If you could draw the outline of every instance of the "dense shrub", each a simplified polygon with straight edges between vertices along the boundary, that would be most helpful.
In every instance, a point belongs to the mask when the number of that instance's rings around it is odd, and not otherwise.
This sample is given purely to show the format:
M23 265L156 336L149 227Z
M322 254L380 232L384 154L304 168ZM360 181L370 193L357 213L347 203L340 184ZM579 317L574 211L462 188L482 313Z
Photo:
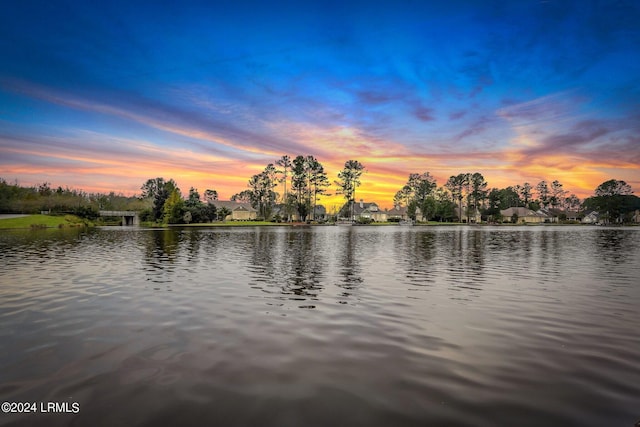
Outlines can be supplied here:
M98 210L90 206L79 206L72 209L71 213L81 218L92 220L98 219L99 215Z
M139 217L140 221L144 222L148 222L153 221L153 214L152 209L145 209L139 212Z

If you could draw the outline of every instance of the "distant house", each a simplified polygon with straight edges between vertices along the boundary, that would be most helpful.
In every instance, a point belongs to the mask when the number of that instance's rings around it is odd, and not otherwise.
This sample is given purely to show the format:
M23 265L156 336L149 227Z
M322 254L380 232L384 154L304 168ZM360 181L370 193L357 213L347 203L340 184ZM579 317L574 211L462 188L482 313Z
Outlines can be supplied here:
M353 213L352 220L365 219L377 222L386 222L388 217L386 211L381 210L379 206L374 202L365 202L361 199L360 202L353 202ZM350 204L346 203L340 210L340 216L348 219L351 214L350 209Z
M327 215L326 208L322 205L316 205L314 208L313 219L317 221L320 220L325 220Z
M504 220L508 221L516 214L518 218L518 223L544 223L546 219L548 222L549 218L545 214L539 213L527 208L523 207L511 207L500 212Z
M381 210L378 205L374 202L366 203L361 199L360 202L354 204L353 209L354 219L356 220L360 218L370 219L376 222L387 222L387 213Z
M599 213L595 211L590 211L592 212L587 213L582 220L583 223L590 224L597 224L599 221L600 217Z
M397 205L393 207L393 208L386 211L388 221L398 221L407 219L407 208L405 207L399 206Z
M284 204L278 204L273 207L272 214L273 218L274 216L279 215L283 221L291 220L295 222L302 221L297 210L298 209L290 208L288 214ZM306 219L309 220L322 221L326 220L327 215L326 208L322 205L316 205L314 208L313 215L309 214Z
M540 215L545 219L541 222L551 223L555 223L559 222L559 210L545 208L541 208L535 212Z
M276 215L280 216L283 220L287 220L287 214L285 210L285 208L283 204L277 204L273 206L272 210L272 214L275 218Z
M236 220L240 221L253 220L257 218L257 210L252 207L250 203L244 203L232 201L223 201L217 200L212 203L218 211L223 207L227 209L231 212L224 220Z
M475 210L473 207L469 208L467 206L463 206L461 211L459 206L455 208L455 215L459 218L460 222L467 222L467 219L471 223L481 223L481 214L477 208Z
M581 217L581 216L580 212L576 211L570 211L568 210L563 212L566 218L566 220L573 221L580 221Z
M632 222L635 223L640 223L640 210L635 210L635 211L632 217Z

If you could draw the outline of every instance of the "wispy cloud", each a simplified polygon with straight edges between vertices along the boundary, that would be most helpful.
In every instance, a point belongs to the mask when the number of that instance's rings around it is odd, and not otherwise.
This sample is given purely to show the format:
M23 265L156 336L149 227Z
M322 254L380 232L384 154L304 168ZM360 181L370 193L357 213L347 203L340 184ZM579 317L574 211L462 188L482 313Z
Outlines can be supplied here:
M223 190L234 191L239 186L244 186L247 178L243 170L247 164L245 160L241 161L219 156L208 155L184 149L155 146L149 142L115 137L108 135L81 131L67 131L65 138L41 136L34 138L9 135L0 135L0 150L4 153L0 162L4 178L11 178L15 176L33 176L32 182L39 182L47 177L52 178L59 177L58 185L67 185L87 177L89 182L93 179L109 181L111 176L114 184L126 176L127 186L116 188L109 189L133 193L137 192L142 182L157 175L194 181L223 184ZM88 190L97 189L91 184L83 187ZM70 178L66 183L62 177Z
M449 114L449 120L453 121L458 120L464 117L467 113L467 111L461 110L463 111L459 110L458 111L454 111Z
M413 111L415 116L420 120L424 122L428 122L436 120L434 113L434 109L420 105L416 105Z
M250 153L262 153L268 151L274 154L282 151L286 146L286 141L260 132L241 127L231 122L196 111L165 104L140 97L124 96L86 99L78 95L71 95L36 85L17 81L12 81L10 85L3 81L4 87L31 97L74 109L93 112L116 117L134 122L163 131L190 138L205 141L211 144L210 149L215 150L215 145L222 145ZM246 124L250 126L260 126L254 121Z
M248 178L282 155L311 154L319 158L333 179L348 158L362 160L368 171L359 194L379 200L390 199L411 172L431 172L441 184L453 173L482 172L493 187L531 181L560 179L569 190L588 195L598 183L613 177L639 182L640 140L636 61L640 11L629 3L583 5L571 2L507 2L491 8L471 2L464 7L418 1L399 8L377 1L364 7L348 2L337 5L252 5L250 9L211 2L199 5L135 5L136 13L123 13L120 5L87 3L79 10L50 5L37 8L16 1L0 15L0 56L3 60L0 82L0 175L37 181L58 179L62 185L107 185L110 179L119 187L136 191L140 181L159 175L177 179L182 186L215 186L225 196L244 189Z
M584 120L575 124L569 129L560 133L554 133L548 136L541 138L536 146L526 148L521 151L522 157L531 158L536 158L541 155L549 154L553 155L575 153L579 153L583 151L588 151L589 146L611 132L602 120Z
M508 121L516 134L505 153L506 157L513 166L513 172L537 179L558 179L565 183L566 187L584 196L590 194L597 185L610 177L610 171L617 170L628 178L629 174L622 171L628 170L637 175L640 156L640 144L637 144L637 133L640 127L632 116L625 118L611 118L599 116L589 108L591 103L576 90L572 90L549 95L521 103L514 104L499 110L497 114Z
M515 127L519 127L535 125L543 123L548 125L558 123L570 118L575 114L577 107L583 104L587 101L584 97L580 96L577 90L570 90L547 95L530 100L509 105L500 109L495 114L507 120Z

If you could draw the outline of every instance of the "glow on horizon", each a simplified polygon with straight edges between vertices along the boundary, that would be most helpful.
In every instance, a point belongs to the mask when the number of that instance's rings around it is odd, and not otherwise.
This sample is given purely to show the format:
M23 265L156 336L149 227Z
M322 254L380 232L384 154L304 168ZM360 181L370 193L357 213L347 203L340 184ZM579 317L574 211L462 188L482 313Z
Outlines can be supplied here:
M186 195L190 187L217 190L223 200L245 189L249 178L283 155L313 155L324 165L332 183L347 159L359 160L367 168L356 196L388 207L410 173L430 172L441 187L452 174L482 172L492 189L558 179L569 193L588 198L599 184L611 178L626 180L636 192L640 190L640 85L640 8L637 4L565 2L513 2L496 9L461 0L449 5L427 2L401 4L344 2L337 4L306 2L246 3L244 8L211 4L194 8L172 5L160 7L116 1L101 5L71 2L72 15L48 4L38 8L12 3L0 17L5 43L0 43L0 178L30 186L44 182L91 192L139 193L141 184L154 177L174 178ZM323 200L329 206L343 203L338 195Z

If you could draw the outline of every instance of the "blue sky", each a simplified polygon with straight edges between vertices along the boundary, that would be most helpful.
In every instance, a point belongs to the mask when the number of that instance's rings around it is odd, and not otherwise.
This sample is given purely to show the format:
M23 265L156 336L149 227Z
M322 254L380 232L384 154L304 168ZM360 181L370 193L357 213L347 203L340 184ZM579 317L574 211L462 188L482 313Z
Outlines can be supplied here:
M248 178L283 155L313 154L327 167L332 180L347 159L359 159L368 169L359 195L387 206L410 172L431 172L442 186L451 174L480 171L493 187L559 179L569 191L587 197L600 182L613 178L626 180L636 190L640 188L640 5L634 1L522 1L288 2L135 2L23 1L5 5L0 22L0 177L27 185L43 182L95 191L137 192L146 179L158 176L175 179L182 188L216 188L223 198L245 189Z

